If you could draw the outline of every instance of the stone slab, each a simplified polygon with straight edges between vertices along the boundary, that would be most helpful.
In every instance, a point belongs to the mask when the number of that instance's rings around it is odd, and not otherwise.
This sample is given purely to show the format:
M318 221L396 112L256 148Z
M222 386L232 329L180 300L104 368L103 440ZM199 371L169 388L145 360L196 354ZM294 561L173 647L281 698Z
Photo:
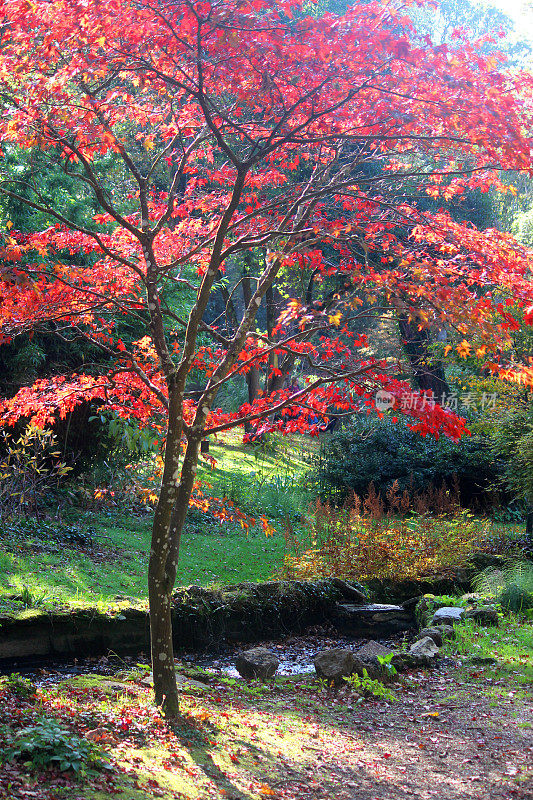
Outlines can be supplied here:
M414 615L410 612L405 610L402 606L390 604L373 603L365 605L339 604L333 621L338 630L351 635L357 635L371 633L392 633L413 628L416 623Z

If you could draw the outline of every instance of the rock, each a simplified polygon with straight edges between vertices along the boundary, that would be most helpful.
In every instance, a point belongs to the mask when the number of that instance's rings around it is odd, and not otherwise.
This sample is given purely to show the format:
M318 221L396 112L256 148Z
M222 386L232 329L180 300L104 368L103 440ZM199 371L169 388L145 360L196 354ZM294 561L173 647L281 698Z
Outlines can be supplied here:
M419 641L425 637L431 638L439 648L442 647L443 641L443 636L441 632L438 628L428 627L424 628L414 637L413 642Z
M335 648L322 651L317 654L314 659L314 664L317 675L322 678L337 684L341 682L343 678L353 674L356 664L352 651L346 648Z
M506 556L484 553L477 553L470 558L470 562L477 572L481 572L488 568L504 570L506 563Z
M368 597L364 587L360 584L349 583L338 578L333 578L331 582L334 587L339 590L339 591L343 597L349 600L354 604L358 604L363 605L368 603Z
M447 638L452 640L456 638L456 633L453 625L449 624L442 624L434 626L435 630L439 631L444 642Z
M409 613L415 613L417 607L420 602L424 597L420 595L411 598L401 603L402 608Z
M493 626L499 626L499 620L497 610L492 606L482 606L467 610L464 616L465 619L471 619L476 623L482 626L488 627Z
M241 653L236 658L235 665L239 673L243 678L250 679L256 678L263 680L274 676L279 666L279 661L275 654L266 648L262 647L255 647Z
M439 649L431 637L427 636L422 639L414 643L410 648L408 654L413 661L415 666L430 666L439 654Z
M393 655L391 661L391 665L399 672L403 672L410 669L414 668L418 665L416 659L409 654L405 652L400 652Z
M425 636L414 642L407 653L403 652L394 654L391 660L391 664L400 672L410 669L432 666L439 655L439 648L431 636Z
M363 605L349 604L337 604L336 612L333 622L339 631L346 635L357 636L368 634L388 635L392 633L406 630L413 627L415 622L413 615L406 611L400 606L396 605L375 603Z
M464 615L465 609L458 607L452 607L446 606L437 610L434 614L431 621L431 627L443 623L454 624L460 622Z
M389 677L388 669L379 662L379 657L392 656L393 650L376 641L370 641L354 653L355 663L354 672L361 676L363 675L363 671L365 668L370 678L375 679L383 679Z

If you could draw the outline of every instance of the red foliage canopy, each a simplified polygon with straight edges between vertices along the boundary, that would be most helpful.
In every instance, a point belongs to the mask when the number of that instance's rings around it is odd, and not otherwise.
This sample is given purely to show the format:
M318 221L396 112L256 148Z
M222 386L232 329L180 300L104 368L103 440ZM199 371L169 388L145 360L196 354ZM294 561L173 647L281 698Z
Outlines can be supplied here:
M473 188L502 189L500 171L530 169L531 77L506 74L500 58L460 39L451 48L418 36L399 4L371 2L352 6L344 16L311 14L312 4L301 0L5 0L1 1L0 90L3 106L0 136L6 156L16 147L40 153L35 162L68 177L77 199L88 201L98 212L83 224L69 217L69 205L46 190L39 174L24 180L7 169L0 192L51 220L44 231L7 231L1 254L0 313L3 340L45 326L87 339L99 347L111 366L108 371L55 377L26 388L1 405L3 423L34 414L41 423L88 397L146 424L155 417L166 435L164 470L154 521L148 579L155 699L169 717L178 715L178 701L172 649L171 594L176 576L180 536L195 487L200 440L208 434L247 422L309 431L334 405L348 412L372 401L378 386L400 398L408 389L387 366L368 357L353 325L374 302L424 326L445 326L458 332L460 353L473 346L497 362L521 313L531 323L531 255L500 231L479 232L439 209ZM223 413L214 406L218 390L236 374L260 366L276 375L278 355L305 361L307 380L302 388L272 389L232 414ZM231 329L206 322L207 304L239 256L256 264L244 310ZM263 332L255 324L258 310L281 275L318 283L338 274L344 287L319 304L290 295L276 323ZM399 404L419 431L460 437L465 421L434 404ZM132 345L116 332L124 318L144 325L143 335ZM191 371L203 373L203 390L190 392ZM509 375L523 368L507 363Z
M2 247L1 319L3 340L50 323L75 329L115 360L110 373L55 377L26 388L2 405L4 423L30 413L43 423L85 398L98 398L119 412L146 422L169 407L169 386L178 374L182 384L193 367L204 371L209 392L198 405L184 397L184 431L201 424L204 434L265 417L290 405L304 408L280 427L304 430L334 402L343 410L356 408L382 385L400 397L407 389L378 363L359 354L366 343L347 326L370 296L425 325L450 325L497 360L516 321L513 309L532 307L530 255L507 235L456 223L446 211L421 213L412 197L455 199L471 188L502 188L499 171L529 168L530 80L503 72L501 58L460 39L454 48L418 37L402 9L375 3L353 6L344 17L305 15L306 4L265 0L230 2L145 2L141 0L10 0L0 5L3 20L0 73L4 112L0 128L5 151L14 145L44 152L51 168L69 174L100 209L83 227L73 222L64 208L42 192L37 174L32 185L19 186L12 174L0 190L49 215L53 225L39 232L9 231ZM237 371L243 372L289 350L308 361L309 383L296 394L279 390L230 415L211 409L215 393ZM207 299L231 257L254 249L266 254L252 301L233 339L201 322ZM324 311L290 298L272 337L254 331L251 324L266 290L282 270L311 270L319 281L341 271L349 289ZM417 424L421 431L459 436L464 425L450 413L426 405ZM124 316L150 319L147 336L129 347L115 334L116 320ZM189 318L176 319L162 299L171 286L190 298ZM198 345L200 330L212 337L215 346ZM512 300L512 309L501 310L502 295Z

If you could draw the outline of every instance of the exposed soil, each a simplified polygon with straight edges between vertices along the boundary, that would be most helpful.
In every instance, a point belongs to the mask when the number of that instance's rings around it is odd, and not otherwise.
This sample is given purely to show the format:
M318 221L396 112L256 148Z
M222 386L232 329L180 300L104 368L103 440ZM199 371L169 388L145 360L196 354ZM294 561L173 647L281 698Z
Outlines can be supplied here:
M405 693L398 702L388 705L372 703L362 706L352 714L352 720L330 742L325 742L317 761L318 785L314 798L334 797L340 800L397 800L404 798L455 800L533 798L533 697L517 699L515 692L509 692L502 686L490 700L481 672L474 676L460 675L454 664L437 672L416 677L416 688ZM344 753L339 757L341 742ZM325 788L329 782L331 793Z

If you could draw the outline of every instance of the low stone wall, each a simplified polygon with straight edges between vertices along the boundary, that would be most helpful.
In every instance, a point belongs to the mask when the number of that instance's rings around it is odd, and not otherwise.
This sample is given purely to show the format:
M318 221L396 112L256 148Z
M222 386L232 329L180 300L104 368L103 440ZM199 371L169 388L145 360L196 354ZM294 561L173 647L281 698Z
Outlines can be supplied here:
M273 582L261 584L242 584L218 590L210 590L197 587L181 588L174 594L173 623L175 649L203 649L229 642L248 642L300 632L313 625L322 623L331 618L339 601L354 601L359 592L332 578L328 581L308 582ZM119 655L149 652L149 621L147 611L129 607L112 614L93 609L76 611L51 612L32 608L15 616L0 617L0 667L11 661L56 657L82 657L104 654L111 651Z
M224 642L253 642L301 632L313 625L322 624L332 618L338 602L349 599L350 593L343 586L341 581L329 580L313 582L274 581L258 584L248 583L225 587L221 591L192 587L178 590L174 596L173 624L175 643L179 646L189 646L195 648L204 648Z
M115 614L106 614L94 609L66 612L48 612L32 609L12 617L0 617L0 667L14 660L23 662L49 658L71 658L104 655L110 650L119 654L149 651L149 623L146 611L129 608Z
M173 619L175 649L204 649L234 642L250 643L302 632L314 625L331 623L341 632L359 636L382 635L407 628L414 623L414 604L406 604L406 608L386 609L370 606L362 591L368 591L373 602L399 603L426 593L442 594L470 590L472 575L483 565L449 576L396 583L380 581L370 582L365 590L334 578L315 582L275 581L260 584L244 583L217 590L193 586L176 590L174 594ZM55 612L31 609L14 616L0 617L0 668L15 660L35 660L49 658L71 658L105 654L110 651L121 655L149 652L149 620L146 610L128 607L112 615L95 609Z

